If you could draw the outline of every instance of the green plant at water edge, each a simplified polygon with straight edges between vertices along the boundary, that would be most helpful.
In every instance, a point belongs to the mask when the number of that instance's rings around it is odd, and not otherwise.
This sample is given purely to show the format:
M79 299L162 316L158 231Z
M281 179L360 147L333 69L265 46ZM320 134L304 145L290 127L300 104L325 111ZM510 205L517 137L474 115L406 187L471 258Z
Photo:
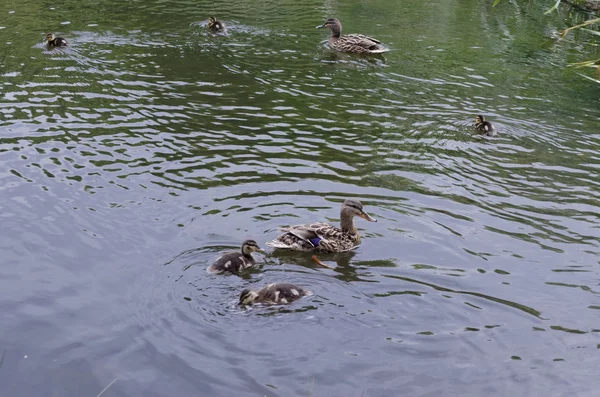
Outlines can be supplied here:
M600 57L599 59L590 61L586 61L570 64L568 65L576 68L587 67L589 67L594 68L596 71L596 75L600 77ZM581 73L577 73L581 76L585 78L600 84L600 80L588 76Z
M567 28L560 32L560 38L564 38L569 31L576 29L581 29L591 34L600 36L600 32L585 28L588 26L600 23L600 18L595 18L584 22L584 23ZM591 60L570 64L568 65L576 68L587 67L595 68L596 75L600 77L600 59L596 60ZM548 14L557 9L561 2L564 1L571 4L580 5L586 5L591 0L552 0L554 3L552 7L547 10L544 14ZM580 76L600 84L600 79L595 78L579 73ZM501 0L494 0L493 7L495 7ZM598 2L600 6L600 1L598 1Z
M561 37L565 37L568 32L575 29L581 29L593 34L600 36L600 32L584 28L587 26L595 24L600 23L600 18L596 18L587 21L582 24L570 27L566 29L561 32ZM590 60L571 64L568 66L573 66L577 68L586 67L590 67L595 69L597 76L600 76L600 59L595 60ZM600 84L600 80L595 78L590 77L581 73L577 73L581 76L585 78Z

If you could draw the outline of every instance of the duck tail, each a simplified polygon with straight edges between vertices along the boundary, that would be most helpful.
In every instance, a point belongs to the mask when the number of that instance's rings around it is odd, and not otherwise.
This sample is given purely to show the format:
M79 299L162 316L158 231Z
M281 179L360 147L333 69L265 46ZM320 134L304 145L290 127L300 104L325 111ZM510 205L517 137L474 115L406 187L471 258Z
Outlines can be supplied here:
M277 240L274 240L267 242L266 245L273 248L278 248L282 249L289 248L289 246L281 241Z
M387 48L383 47L375 49L374 50L370 50L370 53L377 54L388 52L391 51Z

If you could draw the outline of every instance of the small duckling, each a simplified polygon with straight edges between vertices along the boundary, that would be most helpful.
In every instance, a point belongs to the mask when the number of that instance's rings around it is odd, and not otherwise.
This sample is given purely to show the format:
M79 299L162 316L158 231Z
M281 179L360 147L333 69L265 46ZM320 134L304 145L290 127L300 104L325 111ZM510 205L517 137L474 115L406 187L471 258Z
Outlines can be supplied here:
M257 291L246 289L241 292L239 301L240 305L250 305L255 303L270 304L287 304L299 299L304 296L310 295L310 292L290 283L272 283Z
M244 269L252 266L255 264L255 260L251 254L254 252L264 252L254 240L245 240L241 247L241 252L232 252L226 253L219 257L208 269L209 272L216 273L225 273L227 272L236 274Z
M495 129L492 124L488 121L486 121L484 116L482 115L477 115L476 118L475 127L478 132L487 135L494 135L495 133Z
M207 29L213 32L218 32L223 31L225 30L225 26L222 22L211 16L208 20Z
M48 47L52 48L57 47L65 47L69 45L67 41L64 38L60 37L55 37L53 33L48 33L45 38L45 43Z

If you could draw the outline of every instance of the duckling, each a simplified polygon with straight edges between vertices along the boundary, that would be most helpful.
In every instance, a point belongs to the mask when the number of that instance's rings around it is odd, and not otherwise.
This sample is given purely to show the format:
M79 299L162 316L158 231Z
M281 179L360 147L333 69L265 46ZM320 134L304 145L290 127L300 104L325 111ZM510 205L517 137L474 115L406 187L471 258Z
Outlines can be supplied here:
M225 30L225 26L222 22L211 16L212 17L209 17L207 25L207 29L213 32L218 32L223 31Z
M331 29L331 35L328 41L329 44L332 49L342 52L369 54L377 54L389 51L381 42L373 38L359 34L341 35L342 30L342 26L339 20L334 18L330 18L322 25L317 26L317 28L327 28Z
M255 260L251 254L254 252L264 252L254 240L247 240L242 243L241 252L232 252L226 253L219 257L208 269L209 272L214 273L231 273L236 274L245 269L254 265L255 264Z
M478 132L486 135L490 135L490 136L495 134L495 129L492 124L488 121L486 121L484 116L482 115L477 115L476 117L475 124L475 128Z
M348 199L343 202L340 213L341 222L340 223L341 229L326 223L318 223L298 225L282 229L284 233L275 239L267 243L269 247L288 249L299 251L330 252L342 252L351 250L360 244L360 236L357 229L354 224L354 217L358 216L370 222L378 222L363 210L363 205L357 200Z
M48 47L52 48L57 47L65 47L69 45L67 41L64 38L60 37L55 37L53 33L48 33L45 37L45 43Z
M287 304L299 299L304 296L311 295L310 291L289 283L272 283L257 291L246 289L240 294L239 305L250 305L255 303L270 304Z

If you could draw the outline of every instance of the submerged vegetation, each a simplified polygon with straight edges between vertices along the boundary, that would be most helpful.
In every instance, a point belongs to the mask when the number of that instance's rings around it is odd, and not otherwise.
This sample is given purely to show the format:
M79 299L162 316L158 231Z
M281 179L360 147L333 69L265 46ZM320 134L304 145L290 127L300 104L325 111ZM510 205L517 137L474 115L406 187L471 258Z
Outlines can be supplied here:
M551 6L544 14L549 14L557 10L561 3L567 4L570 6L587 13L593 13L600 14L600 0L551 0ZM574 30L580 30L596 36L600 36L600 31L598 30L591 29L591 27L600 25L600 17L594 17L596 18L589 19L582 23L572 26L561 31L556 36L557 39L562 39L570 32ZM590 68L594 69L594 77L581 73L577 73L581 76L587 79L600 84L600 58L597 59L581 61L567 65L576 68ZM502 0L494 0L493 6L495 6Z
M569 65L578 68L586 67L589 68L593 68L595 71L595 75L599 78L594 78L581 73L577 73L581 76L597 83L600 83L600 64L600 58L593 60L588 60L571 64ZM585 28L588 26L600 23L600 18L594 18L596 19L591 19L583 23L566 29L561 32L561 37L565 37L568 32L575 29L580 29L588 32L595 35L600 36L600 31L593 30Z

